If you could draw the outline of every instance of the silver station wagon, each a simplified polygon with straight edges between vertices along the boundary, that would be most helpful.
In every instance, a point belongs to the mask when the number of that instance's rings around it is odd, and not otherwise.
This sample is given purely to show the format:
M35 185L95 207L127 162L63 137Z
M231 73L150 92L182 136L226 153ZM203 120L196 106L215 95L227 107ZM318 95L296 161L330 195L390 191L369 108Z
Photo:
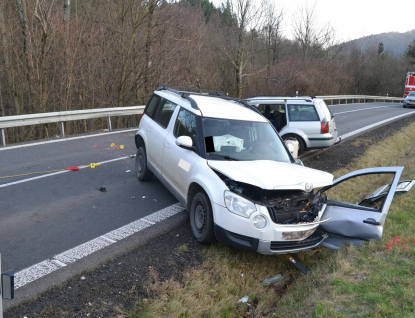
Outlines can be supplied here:
M306 150L326 148L340 142L334 117L325 103L324 100L313 97L304 96L299 97L261 96L246 99L247 103L258 108L263 114L275 127L283 139L296 139L299 145L297 154L301 155Z

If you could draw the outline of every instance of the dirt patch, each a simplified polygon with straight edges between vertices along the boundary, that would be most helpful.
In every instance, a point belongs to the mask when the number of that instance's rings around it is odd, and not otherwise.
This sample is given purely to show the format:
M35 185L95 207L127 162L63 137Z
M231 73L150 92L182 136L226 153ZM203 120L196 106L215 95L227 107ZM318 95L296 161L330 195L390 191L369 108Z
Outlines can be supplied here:
M150 297L157 297L152 292L152 285L172 279L181 281L183 272L188 269L199 265L203 260L203 245L198 244L191 235L189 222L185 222L172 231L161 236L156 240L146 245L138 247L134 250L115 259L94 270L86 272L40 295L35 299L10 309L4 313L4 317L81 317L122 317L136 306L141 301ZM368 146L386 138L396 131L412 122L415 116L411 116L362 135L358 140L350 140L317 154L306 156L303 161L306 166L331 172L346 166L364 153Z

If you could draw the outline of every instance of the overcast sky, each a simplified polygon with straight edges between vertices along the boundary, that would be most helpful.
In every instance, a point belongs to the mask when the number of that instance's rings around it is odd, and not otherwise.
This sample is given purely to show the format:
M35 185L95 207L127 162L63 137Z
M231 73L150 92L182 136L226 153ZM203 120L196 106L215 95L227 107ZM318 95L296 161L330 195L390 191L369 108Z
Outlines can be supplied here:
M404 32L415 29L415 0L271 0L276 4L277 8L284 8L284 35L291 38L291 21L296 18L299 7L308 7L312 8L315 4L315 13L322 24L329 23L333 26L336 32L336 37L338 41L342 42L370 35L388 32ZM213 3L217 6L223 1L219 0L213 0ZM254 0L259 4L262 0Z

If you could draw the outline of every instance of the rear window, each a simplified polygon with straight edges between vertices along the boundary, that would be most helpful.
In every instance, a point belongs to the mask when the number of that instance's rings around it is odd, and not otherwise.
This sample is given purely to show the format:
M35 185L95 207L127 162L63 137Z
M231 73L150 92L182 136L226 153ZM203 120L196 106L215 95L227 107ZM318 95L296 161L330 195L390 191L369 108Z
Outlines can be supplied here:
M289 120L293 122L306 121L319 121L319 117L313 105L287 105L289 117Z

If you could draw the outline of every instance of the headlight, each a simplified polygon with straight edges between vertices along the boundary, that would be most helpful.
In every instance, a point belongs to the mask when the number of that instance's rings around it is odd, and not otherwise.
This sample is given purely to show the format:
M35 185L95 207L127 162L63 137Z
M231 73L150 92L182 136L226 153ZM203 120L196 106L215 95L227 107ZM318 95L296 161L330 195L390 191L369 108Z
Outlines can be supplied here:
M253 225L258 229L264 229L267 224L267 218L262 215L256 215L253 219Z
M249 217L252 213L256 211L256 209L255 204L248 200L229 191L225 191L224 195L225 203L226 206L230 212L234 213L243 217L249 218Z

